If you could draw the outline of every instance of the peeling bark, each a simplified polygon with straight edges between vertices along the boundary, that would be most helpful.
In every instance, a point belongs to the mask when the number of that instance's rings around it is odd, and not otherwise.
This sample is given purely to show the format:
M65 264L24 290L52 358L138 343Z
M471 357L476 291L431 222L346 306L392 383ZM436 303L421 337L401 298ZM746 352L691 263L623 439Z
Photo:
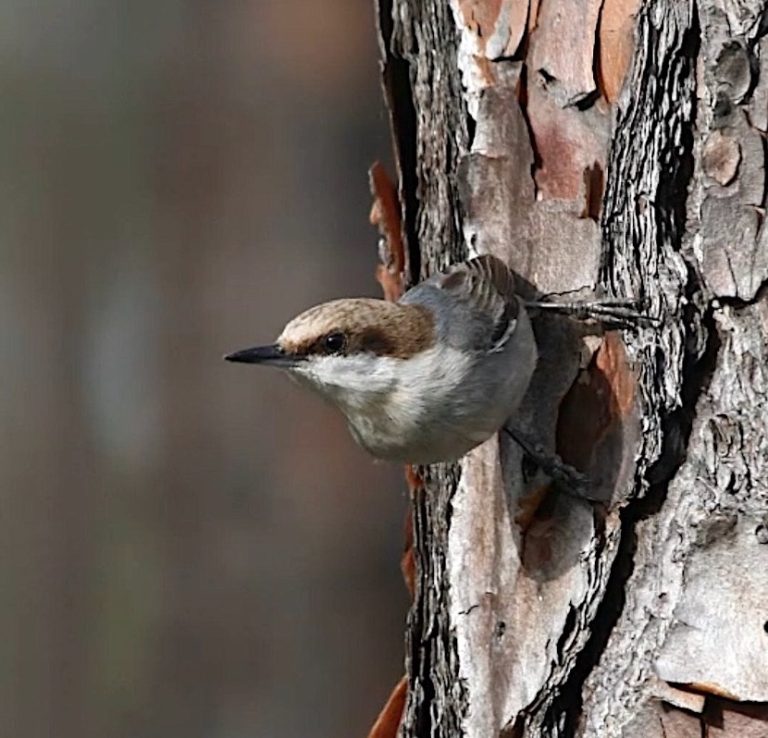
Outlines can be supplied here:
M590 505L553 489L506 438L490 440L457 464L427 467L413 493L415 597L407 626L408 689L400 736L590 736L595 738L768 735L768 247L765 229L765 142L768 125L768 43L765 3L747 0L632 0L516 2L512 0L379 0L385 88L392 116L410 282L474 253L495 253L519 273L531 291L637 297L659 324L630 332L591 335L567 320L538 318L535 325L542 358L520 418L568 461L589 474L602 504Z

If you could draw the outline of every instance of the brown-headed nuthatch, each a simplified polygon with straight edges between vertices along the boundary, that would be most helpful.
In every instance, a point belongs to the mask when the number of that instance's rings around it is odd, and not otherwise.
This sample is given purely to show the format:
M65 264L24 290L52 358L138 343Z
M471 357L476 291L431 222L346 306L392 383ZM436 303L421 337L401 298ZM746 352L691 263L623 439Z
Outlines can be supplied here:
M455 460L496 433L516 410L529 384L538 357L532 328L524 304L514 289L514 277L501 260L491 256L482 256L455 266L411 288L395 303L377 299L339 299L311 308L289 322L274 344L228 354L226 360L279 367L323 396L343 411L355 440L376 458L416 464Z
M377 299L340 299L311 308L289 322L274 344L239 351L225 356L229 361L271 365L282 369L329 400L344 413L354 439L377 458L415 464L456 460L503 428L508 431L546 472L573 487L584 483L585 479L506 422L514 415L528 387L537 362L537 349L526 305L558 308L554 303L525 303L516 292L514 276L501 260L487 254L458 264L408 290L396 304ZM574 310L573 305L559 305L566 312Z

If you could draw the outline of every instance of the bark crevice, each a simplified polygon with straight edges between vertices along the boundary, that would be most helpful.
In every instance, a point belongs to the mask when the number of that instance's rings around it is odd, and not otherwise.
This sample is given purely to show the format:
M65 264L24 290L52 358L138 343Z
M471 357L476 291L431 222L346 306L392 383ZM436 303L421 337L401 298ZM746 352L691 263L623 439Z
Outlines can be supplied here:
M402 216L402 234L407 253L406 278L409 286L416 281L421 269L421 257L416 222L418 207L417 192L417 158L416 154L417 126L416 112L410 73L410 66L407 60L394 51L394 41L393 0L377 0L377 21L380 41L382 86L390 118L390 127L398 177Z

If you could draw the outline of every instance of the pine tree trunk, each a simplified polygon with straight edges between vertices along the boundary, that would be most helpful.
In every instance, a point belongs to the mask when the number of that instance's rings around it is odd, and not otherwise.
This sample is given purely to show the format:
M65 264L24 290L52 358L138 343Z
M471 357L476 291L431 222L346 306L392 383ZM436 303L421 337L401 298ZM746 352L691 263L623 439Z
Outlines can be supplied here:
M411 282L475 253L495 253L542 293L603 294L640 299L659 324L590 336L566 319L537 320L541 362L520 418L549 445L591 477L600 505L580 500L551 487L506 437L488 442L459 463L422 469L424 483L413 498L415 597L407 625L408 692L400 732L402 737L573 736L643 738L682 736L767 736L768 730L768 236L764 228L766 137L768 126L768 47L765 4L751 0L379 0L382 66L393 128Z

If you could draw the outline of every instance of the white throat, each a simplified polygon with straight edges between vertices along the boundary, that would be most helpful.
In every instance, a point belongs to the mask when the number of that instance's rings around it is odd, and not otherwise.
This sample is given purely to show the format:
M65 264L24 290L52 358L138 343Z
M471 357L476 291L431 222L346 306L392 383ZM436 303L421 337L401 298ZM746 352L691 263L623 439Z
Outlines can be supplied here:
M293 373L299 381L308 385L339 406L348 416L357 412L365 412L373 405L380 405L396 389L402 378L403 360L366 354L359 354L351 356L321 356L313 357L294 368Z
M411 431L430 414L424 411L433 405L440 406L454 396L456 388L464 381L471 370L472 358L463 352L445 345L437 345L405 359L367 354L314 357L293 370L299 380L309 385L337 405L345 414L353 426L357 427L371 423L391 425L393 433Z

